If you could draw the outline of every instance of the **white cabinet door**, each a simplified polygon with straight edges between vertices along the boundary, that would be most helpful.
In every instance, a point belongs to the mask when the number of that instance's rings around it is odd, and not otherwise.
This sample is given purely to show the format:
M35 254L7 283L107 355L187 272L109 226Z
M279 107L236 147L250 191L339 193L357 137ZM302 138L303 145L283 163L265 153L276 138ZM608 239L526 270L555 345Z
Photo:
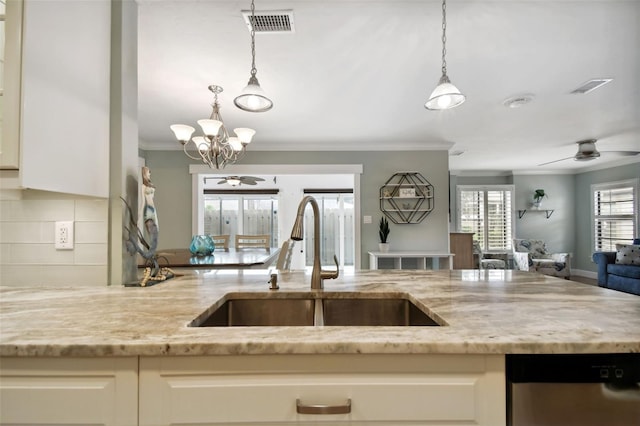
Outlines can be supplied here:
M24 0L22 43L21 140L20 185L27 188L107 198L109 193L110 84L111 32L111 0L76 1L60 0Z
M20 140L19 136L20 108L21 62L22 22L22 16L23 0L12 0L5 3L4 34L4 51L2 91L0 98L1 119L0 140L0 169L17 170L19 166L19 152Z
M505 388L503 356L395 355L293 355L295 356L195 357L142 358L140 366L140 426L189 424L194 425L233 424L366 424L373 421L380 425L415 424L442 425L505 425ZM350 402L350 411L344 414L300 414L297 409L297 400L303 405L341 407Z
M105 425L131 426L138 424L137 398L138 385L137 372L138 357L121 358L2 358L0 362L0 424L21 425Z

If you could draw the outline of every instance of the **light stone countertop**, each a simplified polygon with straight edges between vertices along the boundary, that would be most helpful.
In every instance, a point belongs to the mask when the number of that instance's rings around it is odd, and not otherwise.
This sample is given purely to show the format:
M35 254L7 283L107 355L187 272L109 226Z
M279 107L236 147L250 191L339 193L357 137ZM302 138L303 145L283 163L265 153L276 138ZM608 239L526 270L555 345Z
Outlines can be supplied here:
M615 291L526 272L493 270L485 271L362 271L325 281L325 292L375 292L379 295L404 293L426 307L448 324L439 327L187 327L188 323L215 304L221 304L226 293L244 291L269 294L267 281L270 270L258 271L239 271L195 272L147 288L101 287L47 288L0 287L0 356L138 356L256 354L377 353L456 353L463 354L640 352L640 297ZM310 276L298 272L279 274L280 292L310 292Z

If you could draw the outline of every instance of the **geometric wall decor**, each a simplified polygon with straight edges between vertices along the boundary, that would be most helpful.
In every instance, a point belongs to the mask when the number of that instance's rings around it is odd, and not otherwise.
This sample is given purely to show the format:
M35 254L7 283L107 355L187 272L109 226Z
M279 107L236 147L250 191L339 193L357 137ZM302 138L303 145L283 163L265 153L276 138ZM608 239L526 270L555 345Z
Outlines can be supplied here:
M396 172L380 189L380 209L388 219L397 224L420 223L434 208L434 188L419 172Z

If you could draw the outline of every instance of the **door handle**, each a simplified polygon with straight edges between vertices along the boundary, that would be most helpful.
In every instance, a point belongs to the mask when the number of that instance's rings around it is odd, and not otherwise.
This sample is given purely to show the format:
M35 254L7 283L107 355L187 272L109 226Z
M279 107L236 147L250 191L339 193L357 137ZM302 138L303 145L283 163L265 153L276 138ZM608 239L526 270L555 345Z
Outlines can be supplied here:
M346 403L342 405L329 405L307 404L303 404L298 398L296 401L296 407L297 413L302 414L347 414L351 412L351 399L348 399Z

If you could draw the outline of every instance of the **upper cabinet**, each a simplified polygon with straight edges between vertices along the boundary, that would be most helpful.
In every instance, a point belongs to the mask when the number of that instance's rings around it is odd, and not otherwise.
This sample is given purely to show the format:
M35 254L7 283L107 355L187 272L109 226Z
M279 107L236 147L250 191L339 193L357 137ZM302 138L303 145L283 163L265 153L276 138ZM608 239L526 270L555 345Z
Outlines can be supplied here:
M15 86L19 93L19 107L11 124L17 124L20 154L19 169L19 183L21 187L89 196L108 197L109 191L110 91L111 23L111 1L105 0L71 2L64 0L8 0L7 9L14 2L22 5L21 58L19 78ZM8 105L5 105L4 124L8 125Z
M0 42L2 49L0 55L3 59L0 65L0 169L17 170L19 166L19 138L21 69L22 15L23 4L22 0L9 0L0 4L0 12L4 19L0 22L2 38Z

